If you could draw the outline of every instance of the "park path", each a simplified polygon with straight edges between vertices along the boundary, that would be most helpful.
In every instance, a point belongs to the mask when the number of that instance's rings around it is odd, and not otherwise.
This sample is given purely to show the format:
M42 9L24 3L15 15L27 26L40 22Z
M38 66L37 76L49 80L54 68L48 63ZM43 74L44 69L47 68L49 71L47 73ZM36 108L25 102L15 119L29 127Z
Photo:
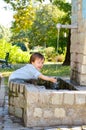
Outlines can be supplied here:
M9 115L8 110L8 91L7 86L4 85L4 78L1 79L0 94L0 130L86 130L86 126L72 126L71 128L68 126L60 126L46 127L36 127L30 128L24 127L23 121L11 115Z

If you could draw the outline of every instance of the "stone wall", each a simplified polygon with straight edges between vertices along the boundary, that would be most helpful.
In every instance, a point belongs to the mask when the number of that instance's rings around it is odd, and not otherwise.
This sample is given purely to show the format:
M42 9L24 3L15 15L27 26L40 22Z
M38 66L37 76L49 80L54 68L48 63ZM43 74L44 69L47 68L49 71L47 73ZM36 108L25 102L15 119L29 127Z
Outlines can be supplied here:
M70 78L72 82L73 80L75 83L79 83L78 84L83 86L84 84L86 87L86 7L85 9L86 1L84 0L72 0L72 16L71 23L73 24L77 24L78 28L76 29L71 29L71 74Z
M24 84L13 82L12 81L9 85L9 113L14 115L18 117L23 119L25 126L29 127L36 126L43 126L62 125L79 125L86 124L86 92L84 91L77 91L59 90L48 90L43 86L35 86L31 84Z

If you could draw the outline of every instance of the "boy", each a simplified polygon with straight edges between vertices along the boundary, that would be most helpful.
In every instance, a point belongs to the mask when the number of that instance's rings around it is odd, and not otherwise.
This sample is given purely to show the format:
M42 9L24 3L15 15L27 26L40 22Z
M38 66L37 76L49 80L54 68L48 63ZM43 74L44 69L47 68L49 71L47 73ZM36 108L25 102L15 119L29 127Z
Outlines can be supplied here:
M58 81L55 79L56 78L46 76L41 73L40 71L42 68L44 63L44 59L45 60L43 55L37 52L35 53L33 53L30 58L30 63L19 69L15 71L10 75L9 80L9 81L14 80L20 80L27 81L31 79L38 79L38 78L48 81L55 83Z

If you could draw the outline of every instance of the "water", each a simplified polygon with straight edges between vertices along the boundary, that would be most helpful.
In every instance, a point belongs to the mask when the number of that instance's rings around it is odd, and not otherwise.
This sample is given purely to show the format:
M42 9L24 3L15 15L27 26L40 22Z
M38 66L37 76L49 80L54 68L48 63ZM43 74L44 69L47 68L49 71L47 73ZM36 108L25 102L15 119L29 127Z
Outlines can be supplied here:
M58 55L59 42L59 40L60 28L58 28L57 39L57 43L56 54ZM58 59L56 57L56 62L58 62ZM57 64L56 66L56 72L57 70Z

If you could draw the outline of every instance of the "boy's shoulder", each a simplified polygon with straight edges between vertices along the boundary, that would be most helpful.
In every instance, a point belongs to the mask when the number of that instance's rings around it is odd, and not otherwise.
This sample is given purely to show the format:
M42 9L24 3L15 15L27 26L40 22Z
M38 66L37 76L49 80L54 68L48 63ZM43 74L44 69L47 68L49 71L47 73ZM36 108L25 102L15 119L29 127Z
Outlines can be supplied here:
M32 65L34 64L29 64L29 63L25 65L25 67L34 68L36 68Z

